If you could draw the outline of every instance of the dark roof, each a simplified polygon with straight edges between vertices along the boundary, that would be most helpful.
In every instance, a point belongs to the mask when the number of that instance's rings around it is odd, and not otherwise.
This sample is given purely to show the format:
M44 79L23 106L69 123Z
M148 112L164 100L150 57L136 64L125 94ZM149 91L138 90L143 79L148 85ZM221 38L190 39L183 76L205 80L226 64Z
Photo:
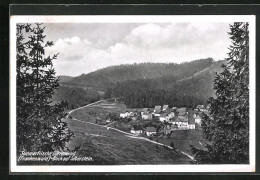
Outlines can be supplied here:
M145 130L149 132L156 132L156 129L153 127L147 127Z

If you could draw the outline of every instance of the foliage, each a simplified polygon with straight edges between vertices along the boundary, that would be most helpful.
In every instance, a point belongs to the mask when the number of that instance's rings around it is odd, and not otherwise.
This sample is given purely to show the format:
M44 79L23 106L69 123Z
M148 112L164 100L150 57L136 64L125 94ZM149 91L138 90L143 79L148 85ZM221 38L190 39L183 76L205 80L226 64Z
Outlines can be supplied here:
M55 102L59 102L64 101L68 102L68 108L70 109L74 109L85 105L96 101L100 99L100 96L97 91L90 89L86 90L80 87L68 87L63 85L56 89L55 89L53 97L52 95L52 100Z
M44 27L40 24L33 25L27 24L17 24L16 40L17 62L17 142L17 147L18 151L40 151L38 150L46 151L61 150L65 149L65 143L69 141L73 134L68 128L67 123L63 120L66 115L67 103L62 102L52 105L51 99L55 89L59 87L59 79L55 78L55 71L53 67L52 60L56 59L58 54L54 54L53 56L45 56L45 49L49 47L53 46L53 42L49 41L45 42Z
M216 91L216 98L210 98L208 103L211 103L210 116L203 116L202 127L206 137L211 143L207 145L207 150L199 150L192 146L192 150L198 162L203 163L249 163L249 38L248 23L239 23L241 22L230 25L231 32L229 33L232 44L229 49L230 50L228 59L228 64L222 66L223 70L221 73L217 74L214 83L214 88Z

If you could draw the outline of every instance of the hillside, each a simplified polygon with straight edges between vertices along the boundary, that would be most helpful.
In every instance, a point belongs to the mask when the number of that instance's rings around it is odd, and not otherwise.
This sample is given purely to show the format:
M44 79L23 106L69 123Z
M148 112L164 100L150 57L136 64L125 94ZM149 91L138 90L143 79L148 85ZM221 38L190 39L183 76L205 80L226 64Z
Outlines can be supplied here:
M163 77L167 77L172 76L177 80L185 78L191 76L196 73L212 65L215 62L210 58L206 59L202 59L184 63L180 64L172 63L144 63L129 65L125 65L113 66L98 70L87 74L83 74L79 76L74 78L66 83L71 85L78 86L83 86L92 87L101 90L103 90L112 85L118 82L122 82L130 80L145 79L151 79Z
M199 71L191 76L188 76L182 79L177 79L173 76L169 76L152 79L145 79L131 80L119 83L117 83L112 87L108 89L106 93L106 97L123 97L125 100L125 104L129 107L136 107L140 108L145 107L153 107L159 104L167 104L171 106L181 106L194 107L199 104L206 104L208 99L214 95L213 85L213 81L215 77L215 72L221 71L221 64L226 62L224 61L218 61L213 63L209 66Z
M67 76L61 75L63 76L58 76L60 80L59 82L61 83L66 82L72 81L71 80L75 77Z

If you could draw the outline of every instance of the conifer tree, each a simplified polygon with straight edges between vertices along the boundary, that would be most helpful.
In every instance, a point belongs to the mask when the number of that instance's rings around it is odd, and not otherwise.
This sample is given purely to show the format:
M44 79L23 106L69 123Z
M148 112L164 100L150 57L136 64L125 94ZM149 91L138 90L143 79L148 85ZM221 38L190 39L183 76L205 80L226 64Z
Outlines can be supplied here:
M227 57L228 65L222 65L223 71L216 75L214 82L214 88L216 92L216 98L210 98L209 102L211 106L210 111L210 116L204 115L202 123L202 127L207 139L209 140L207 147L207 151L199 150L192 146L190 146L198 162L203 163L249 163L249 32L248 28L249 24L246 23L237 22L230 26L230 30L229 34L232 43L229 48L228 59Z
M45 42L44 27L40 24L33 25L27 24L17 24L16 28L17 28L16 36L17 66L16 70L17 72L17 151L37 151L41 150L43 151L64 150L66 141L67 143L73 135L71 131L68 128L67 124L64 120L66 115L67 103L63 102L54 104L52 101L52 96L55 89L59 87L59 79L55 77L55 71L53 67L52 60L56 59L58 54L54 54L53 56L45 56L45 48L53 46L53 42L49 41Z

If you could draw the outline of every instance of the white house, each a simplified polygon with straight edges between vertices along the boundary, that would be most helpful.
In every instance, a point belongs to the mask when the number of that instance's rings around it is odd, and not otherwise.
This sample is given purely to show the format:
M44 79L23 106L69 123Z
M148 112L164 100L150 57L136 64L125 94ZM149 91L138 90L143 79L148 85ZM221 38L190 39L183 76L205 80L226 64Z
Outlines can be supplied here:
M146 120L151 119L152 119L152 113L148 111L146 112L145 112L141 115L142 119Z
M188 118L184 116L178 116L178 117L172 120L171 122L172 124L176 124L177 125L179 130L186 129L190 128L188 126Z
M170 118L168 114L164 113L160 115L159 120L160 121L162 122L167 121L168 122Z
M133 126L130 132L133 134L140 135L142 132L143 134L143 128L139 125L133 125Z
M120 118L126 118L126 114L124 113L120 113Z
M147 127L145 130L147 136L152 136L150 135L156 134L156 129L153 127Z

